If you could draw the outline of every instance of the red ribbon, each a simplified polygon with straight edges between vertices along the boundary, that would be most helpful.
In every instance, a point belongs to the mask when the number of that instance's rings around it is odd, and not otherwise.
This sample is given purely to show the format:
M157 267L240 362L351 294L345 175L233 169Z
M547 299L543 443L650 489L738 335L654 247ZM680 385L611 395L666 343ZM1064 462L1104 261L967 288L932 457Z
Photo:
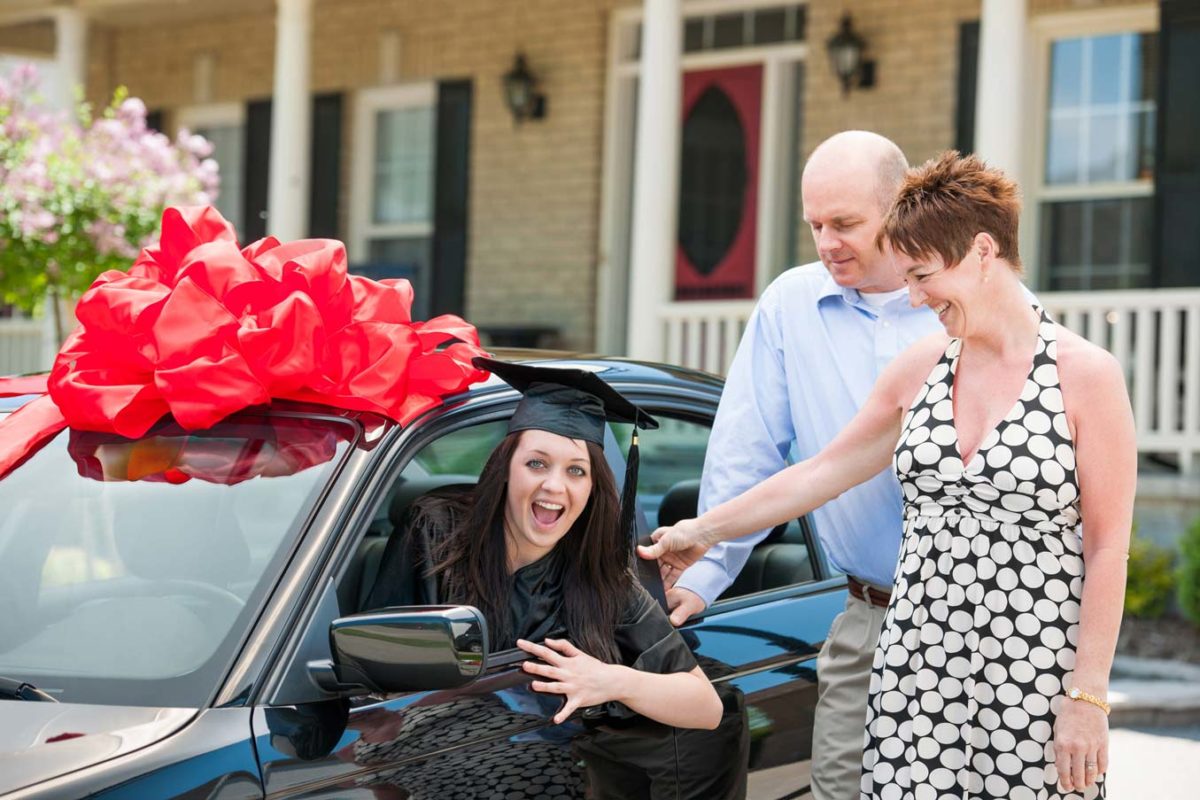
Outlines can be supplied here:
M338 444L349 439L353 433L349 426L308 419L263 419L239 428L226 428L214 433L185 431L176 424L158 425L151 434L133 441L112 434L71 430L66 451L76 464L80 476L100 481L128 481L182 483L195 479L217 484L234 485L253 478L296 474L310 467L330 461L336 454Z
M60 349L48 381L49 397L32 401L0 423L0 476L65 426L138 438L167 413L186 431L207 428L234 412L275 399L288 399L379 413L403 424L487 375L470 364L472 357L483 354L475 328L457 316L443 315L423 323L411 321L412 287L406 280L375 281L348 273L344 246L338 241L315 239L282 244L270 236L239 250L232 226L212 207L169 208L163 213L160 243L142 251L127 274L112 270L101 275L79 301L76 312L80 325Z

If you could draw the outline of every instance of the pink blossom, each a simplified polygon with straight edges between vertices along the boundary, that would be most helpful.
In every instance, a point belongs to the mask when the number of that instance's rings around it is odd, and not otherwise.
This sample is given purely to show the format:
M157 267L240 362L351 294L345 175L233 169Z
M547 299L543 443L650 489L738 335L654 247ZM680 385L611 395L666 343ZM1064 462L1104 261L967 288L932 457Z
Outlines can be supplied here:
M28 272L30 262L46 273L45 255L30 259L28 252L44 253L46 247L59 247L64 265L69 258L73 266L49 278L53 281L75 281L66 290L78 292L87 287L93 271L124 266L121 261L133 258L140 248L153 243L157 221L166 205L211 204L219 186L219 168L211 157L212 145L202 137L184 132L175 141L145 126L146 106L139 98L123 98L83 127L80 116L50 108L37 95L37 73L34 65L23 65L0 79L0 274L0 289L36 305L32 287L46 283Z

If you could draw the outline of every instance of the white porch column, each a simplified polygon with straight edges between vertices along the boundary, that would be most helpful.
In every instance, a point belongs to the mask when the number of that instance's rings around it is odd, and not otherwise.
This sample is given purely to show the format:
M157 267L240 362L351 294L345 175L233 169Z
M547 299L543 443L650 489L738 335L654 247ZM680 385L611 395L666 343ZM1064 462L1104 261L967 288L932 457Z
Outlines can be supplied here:
M55 30L55 61L59 78L55 100L55 104L60 108L74 111L76 87L86 87L87 43L87 25L85 15L76 7L63 7L54 10Z
M1022 102L1022 88L1025 76L1027 12L1027 0L982 0L975 126L975 150L989 165L1003 169L1015 180L1021 177L1021 144L1023 133Z
M311 129L310 71L311 59L312 0L277 0L277 27L270 146L267 233L286 241L307 236Z
M658 360L665 358L663 323L660 316L662 306L672 300L676 240L680 145L681 83L680 63L682 24L680 0L645 0L635 150L627 350L631 357Z

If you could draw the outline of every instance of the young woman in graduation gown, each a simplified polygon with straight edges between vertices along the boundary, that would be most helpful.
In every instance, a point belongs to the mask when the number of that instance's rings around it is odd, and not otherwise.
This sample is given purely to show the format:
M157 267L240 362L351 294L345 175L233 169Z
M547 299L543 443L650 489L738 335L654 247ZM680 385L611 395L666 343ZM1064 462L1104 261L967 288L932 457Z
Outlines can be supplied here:
M659 605L636 580L631 570L631 543L621 517L621 498L602 450L604 426L609 419L652 428L655 422L591 373L478 359L479 363L525 394L503 439L490 456L475 487L466 493L434 492L415 502L407 524L390 539L366 607L451 603L477 606L487 618L492 652L519 647L537 658L523 663L536 691L565 695L565 703L553 720L561 724L578 708L602 706L634 712L664 724L685 728L716 728L722 713L722 704L692 654Z

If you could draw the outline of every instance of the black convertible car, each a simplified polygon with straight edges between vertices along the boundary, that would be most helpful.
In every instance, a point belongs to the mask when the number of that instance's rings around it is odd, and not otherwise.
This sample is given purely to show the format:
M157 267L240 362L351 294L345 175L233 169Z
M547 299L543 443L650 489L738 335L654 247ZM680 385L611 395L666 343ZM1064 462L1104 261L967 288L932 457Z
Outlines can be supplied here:
M557 727L550 720L561 698L530 691L519 651L486 652L485 620L472 608L446 606L382 611L362 608L388 537L402 534L405 511L422 494L472 484L519 398L516 392L493 378L403 428L371 414L281 403L235 415L208 430L188 433L166 418L139 441L67 429L0 481L0 796L28 798L393 798L787 798L807 796L816 654L844 600L844 578L832 572L802 519L774 530L720 601L682 630L724 701L725 717L716 731L678 731L637 718L613 719L586 711ZM662 421L661 429L642 434L638 497L644 530L694 514L705 445L722 384L711 375L624 361L509 352L503 355L591 369ZM613 424L605 447L616 475L622 475L629 429ZM22 398L0 399L0 414L21 406Z

